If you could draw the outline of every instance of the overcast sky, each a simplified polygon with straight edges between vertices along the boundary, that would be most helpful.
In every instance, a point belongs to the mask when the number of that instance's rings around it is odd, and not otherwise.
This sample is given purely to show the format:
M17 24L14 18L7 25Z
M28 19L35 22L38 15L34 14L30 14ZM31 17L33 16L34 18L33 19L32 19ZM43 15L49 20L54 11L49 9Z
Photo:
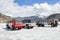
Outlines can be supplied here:
M38 14L44 16L48 16L55 13L60 13L60 0L0 0L0 12L6 15L13 16L11 17L16 17L20 16L21 17L32 16Z

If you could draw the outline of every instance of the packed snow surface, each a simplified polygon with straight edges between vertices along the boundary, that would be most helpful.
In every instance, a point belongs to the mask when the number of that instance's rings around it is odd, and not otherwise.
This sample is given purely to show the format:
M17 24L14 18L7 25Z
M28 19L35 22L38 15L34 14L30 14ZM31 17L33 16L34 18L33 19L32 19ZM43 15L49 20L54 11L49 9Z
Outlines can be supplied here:
M35 27L32 29L23 29L23 28L20 30L10 30L6 29L6 23L0 23L0 40L60 40L60 25L59 25L56 27L52 27L48 26L44 27Z

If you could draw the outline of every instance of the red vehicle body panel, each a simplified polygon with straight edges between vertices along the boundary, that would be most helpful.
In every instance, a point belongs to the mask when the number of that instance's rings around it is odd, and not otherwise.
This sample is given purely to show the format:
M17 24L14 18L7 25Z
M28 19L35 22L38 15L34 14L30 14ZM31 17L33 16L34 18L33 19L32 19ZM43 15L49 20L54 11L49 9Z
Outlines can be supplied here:
M16 23L15 19L14 21L13 19L12 24L11 26L15 28L23 28L24 24L23 26L23 23ZM8 26L8 23L7 24Z
M21 23L17 24L15 24L15 28L23 28L23 24Z

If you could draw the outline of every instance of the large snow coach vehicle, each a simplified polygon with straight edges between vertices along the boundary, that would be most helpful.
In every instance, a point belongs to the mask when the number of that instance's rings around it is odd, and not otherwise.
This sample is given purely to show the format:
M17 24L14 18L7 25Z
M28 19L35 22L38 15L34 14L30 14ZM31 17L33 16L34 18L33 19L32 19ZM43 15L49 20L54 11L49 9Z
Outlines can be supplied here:
M47 21L47 24L50 25L52 26L50 27L57 27L58 25L58 20L54 20L52 21Z
M24 23L24 28L29 29L30 29L36 26L36 23L33 22L29 19L25 19L21 21Z
M12 23L7 23L6 25L8 29L13 29L11 30L20 29L24 27L24 25L22 22L18 22L15 20L13 20Z

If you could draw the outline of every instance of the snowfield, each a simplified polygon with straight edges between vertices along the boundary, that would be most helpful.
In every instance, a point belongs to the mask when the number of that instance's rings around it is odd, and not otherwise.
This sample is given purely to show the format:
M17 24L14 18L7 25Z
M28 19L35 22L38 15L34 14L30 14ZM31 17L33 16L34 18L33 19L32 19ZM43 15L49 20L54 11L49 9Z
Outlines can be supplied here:
M44 27L35 27L32 29L27 29L15 30L14 31L6 29L6 24L4 23L0 23L0 40L60 40L60 26L59 25L56 27L52 27L48 26Z

